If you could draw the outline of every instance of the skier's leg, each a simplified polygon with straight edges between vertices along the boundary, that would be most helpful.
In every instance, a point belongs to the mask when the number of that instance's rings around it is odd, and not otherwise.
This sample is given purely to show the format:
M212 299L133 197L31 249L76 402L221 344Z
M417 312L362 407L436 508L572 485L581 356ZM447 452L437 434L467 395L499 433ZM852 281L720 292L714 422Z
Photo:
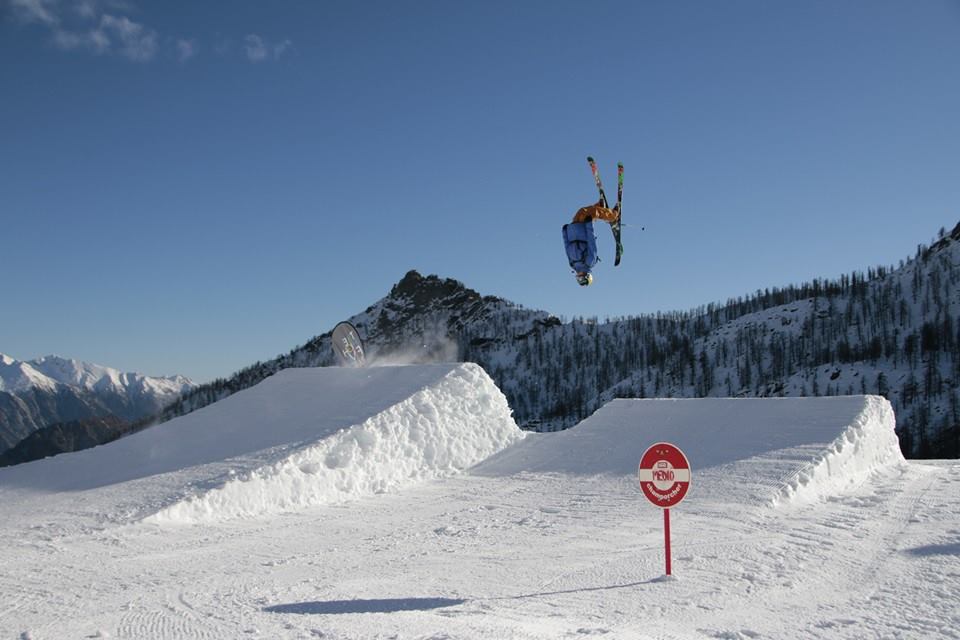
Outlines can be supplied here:
M596 219L602 220L611 224L615 224L619 220L620 214L619 210L616 206L612 209L605 207L596 207L592 217Z
M598 219L613 224L619 219L619 209L615 208L611 209L598 204L588 206L583 207L576 212L573 219L573 223L583 222L594 219Z
M593 216L593 206L587 206L579 209L575 214L572 221L574 223L581 223L586 222L592 220Z

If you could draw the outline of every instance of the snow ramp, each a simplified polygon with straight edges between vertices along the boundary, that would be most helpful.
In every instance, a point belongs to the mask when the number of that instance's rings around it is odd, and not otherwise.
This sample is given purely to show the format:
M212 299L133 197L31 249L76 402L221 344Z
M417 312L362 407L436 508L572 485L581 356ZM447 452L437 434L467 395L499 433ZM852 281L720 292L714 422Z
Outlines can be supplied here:
M635 475L641 454L659 440L674 443L686 453L694 473L688 501L776 504L805 502L836 494L862 483L877 469L904 461L894 431L894 415L890 402L878 396L851 396L847 397L753 399L695 399L613 400L574 428L561 432L535 435L478 465L472 472L482 475L509 475L528 472L588 475Z
M464 364L344 368L284 369L255 386L192 413L103 446L0 470L0 498L4 487L45 491L73 491L130 483L115 491L126 496L147 491L154 512L145 519L157 523L209 521L287 511L389 491L409 484L462 471L524 437L513 420L506 399L481 366Z

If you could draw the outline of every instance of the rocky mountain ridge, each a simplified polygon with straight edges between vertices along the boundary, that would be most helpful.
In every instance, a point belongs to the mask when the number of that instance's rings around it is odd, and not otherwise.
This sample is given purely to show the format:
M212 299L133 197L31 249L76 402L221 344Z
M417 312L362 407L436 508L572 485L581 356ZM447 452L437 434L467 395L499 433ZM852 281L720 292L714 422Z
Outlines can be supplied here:
M46 428L69 423L74 424L88 420L109 418L131 423L156 414L173 400L197 385L183 376L156 377L120 371L112 368L57 356L47 356L33 360L21 361L0 353L0 453L12 448L26 438Z

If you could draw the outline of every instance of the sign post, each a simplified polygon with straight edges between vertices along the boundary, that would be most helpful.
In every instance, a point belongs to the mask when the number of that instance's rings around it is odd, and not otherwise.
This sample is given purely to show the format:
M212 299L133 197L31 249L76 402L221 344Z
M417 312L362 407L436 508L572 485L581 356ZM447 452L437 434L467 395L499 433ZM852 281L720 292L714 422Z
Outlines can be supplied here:
M673 444L662 442L653 445L644 453L639 464L638 477L641 490L650 502L664 511L665 559L666 576L672 576L669 509L678 504L685 498L691 483L691 472L689 462L681 450Z
M669 516L670 510L667 508L663 509L664 521L665 549L665 575L669 576L672 575L671 570L671 558L670 535L670 520Z

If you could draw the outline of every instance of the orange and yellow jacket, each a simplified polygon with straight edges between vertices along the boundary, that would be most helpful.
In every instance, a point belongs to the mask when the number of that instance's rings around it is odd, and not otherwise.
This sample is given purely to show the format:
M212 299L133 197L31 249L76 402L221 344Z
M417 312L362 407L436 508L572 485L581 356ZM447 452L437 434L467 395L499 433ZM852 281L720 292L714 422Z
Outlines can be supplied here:
M578 210L575 214L572 221L574 223L580 223L589 220L602 220L609 223L615 222L618 217L618 212L613 209L603 206L602 201L598 201L596 204L583 207Z

